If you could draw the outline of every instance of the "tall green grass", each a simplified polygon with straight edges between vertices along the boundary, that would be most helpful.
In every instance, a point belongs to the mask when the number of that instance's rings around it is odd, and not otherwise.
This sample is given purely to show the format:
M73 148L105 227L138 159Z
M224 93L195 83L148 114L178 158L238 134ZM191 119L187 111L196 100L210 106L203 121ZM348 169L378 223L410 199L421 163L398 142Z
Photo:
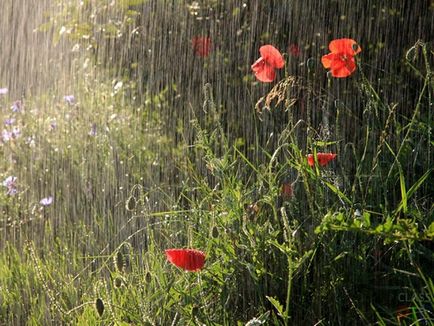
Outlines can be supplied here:
M166 135L159 113L150 108L168 109L164 92L138 105L132 100L136 84L127 80L86 79L78 82L74 94L78 102L72 105L64 102L60 93L25 99L23 111L13 114L23 133L20 137L2 145L2 177L17 176L18 194L14 196L1 195L0 321L6 325L75 324L223 325L264 324L280 325L419 324L432 322L433 300L432 265L432 241L434 234L432 197L431 116L433 87L430 63L433 54L424 43L418 43L414 49L422 53L422 62L407 62L423 83L410 119L399 115L393 103L386 103L361 72L357 85L365 105L359 143L342 143L341 131L348 111L340 108L329 128L336 131L325 134L309 121L297 120L290 77L280 82L284 107L270 107L270 115L277 110L286 110L288 121L273 146L263 147L255 140L249 148L243 139L232 141L222 125L220 108L213 102L212 85L205 85L203 118L191 112L195 141L177 146ZM207 252L206 267L199 273L185 273L166 262L163 250L170 247L195 247ZM307 165L307 153L337 151L338 158L325 167ZM54 205L41 208L38 200L49 195L54 195ZM1 120L12 115L7 109L11 99L2 99ZM302 90L315 97L310 80L300 79ZM396 309L407 304L411 313L398 319ZM291 183L293 196L282 194L282 183ZM97 126L95 135L89 134L93 123ZM179 129L180 134L190 133L186 126ZM52 120L57 122L57 128L49 127Z

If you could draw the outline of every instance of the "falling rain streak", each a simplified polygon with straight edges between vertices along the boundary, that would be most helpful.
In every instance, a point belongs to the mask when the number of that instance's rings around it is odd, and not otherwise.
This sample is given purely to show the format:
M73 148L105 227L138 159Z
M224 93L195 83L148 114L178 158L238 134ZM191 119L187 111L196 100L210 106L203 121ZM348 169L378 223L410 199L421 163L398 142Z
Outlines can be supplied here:
M432 255L433 245L432 132L434 45L434 2L430 0L400 1L366 0L247 1L117 0L2 0L0 17L0 266L6 266L0 273L0 325L97 323L166 325L203 324L209 325L262 324L303 325L394 324L433 321Z

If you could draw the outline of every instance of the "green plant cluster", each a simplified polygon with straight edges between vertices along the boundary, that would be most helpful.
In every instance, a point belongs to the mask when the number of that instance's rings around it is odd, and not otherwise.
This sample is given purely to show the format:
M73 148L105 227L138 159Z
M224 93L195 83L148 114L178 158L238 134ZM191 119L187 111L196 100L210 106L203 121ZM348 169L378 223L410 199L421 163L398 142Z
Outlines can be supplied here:
M251 139L232 132L227 110L216 101L227 94L217 94L215 84L205 84L201 104L174 117L175 132L170 134L167 113L175 111L171 96L184 86L174 83L159 90L158 94L142 93L140 81L122 74L114 79L110 59L105 63L108 70L95 75L87 70L102 69L97 56L85 55L86 67L77 68L76 103L70 105L58 94L25 99L24 109L15 115L23 134L20 138L0 144L2 176L17 175L19 193L14 197L0 191L0 225L2 233L0 260L0 324L157 325L415 325L433 322L434 288L432 278L434 225L432 179L432 106L434 87L431 68L434 54L429 44L419 41L405 54L406 74L415 80L417 99L405 112L382 96L383 83L375 83L367 77L362 59L354 86L348 87L357 101L346 102L347 94L335 95L336 80L327 80L325 88L317 79L316 67L309 67L305 77L285 76L257 105L259 114L251 104ZM75 3L64 2L60 15L50 22L81 45L87 42L100 52L112 47L99 46L102 39L123 38L138 13L132 7L144 5L146 1L82 1L80 6L95 14L89 24ZM204 269L196 273L187 273L169 264L164 257L164 249L180 247L199 248L207 255ZM334 151L338 157L326 166L309 165L305 155ZM54 194L54 205L40 208L39 199ZM264 133L275 120L279 120L273 133ZM358 130L345 130L348 121L353 126L358 122ZM318 114L320 108L334 113L328 116ZM354 114L353 103L358 104L361 115ZM5 119L7 110L1 110L0 121ZM9 102L0 98L0 105L7 107ZM290 193L282 192L283 184L291 189ZM218 8L217 2L212 1L210 7ZM241 8L232 15L240 16Z

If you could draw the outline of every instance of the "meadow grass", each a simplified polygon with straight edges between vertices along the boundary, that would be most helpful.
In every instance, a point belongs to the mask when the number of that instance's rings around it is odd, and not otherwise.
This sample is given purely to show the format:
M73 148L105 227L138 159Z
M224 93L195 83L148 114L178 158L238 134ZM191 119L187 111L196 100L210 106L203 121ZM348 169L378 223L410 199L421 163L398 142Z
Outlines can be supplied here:
M418 112L426 95L422 93L412 118L403 128L403 140L394 147L386 127L374 135L367 132L360 148L354 148L356 175L349 185L338 178L335 162L329 167L310 167L295 135L302 122L290 122L282 132L276 149L271 154L258 147L250 150L264 152L266 159L258 164L250 160L240 144L230 145L221 126L216 108L211 105L207 121L191 121L196 133L195 144L175 150L159 131L158 116L145 119L146 107L136 108L120 95L113 94L113 84L98 83L89 94L85 86L77 91L75 104L67 104L60 96L26 100L21 112L10 113L23 134L1 146L6 160L3 177L17 176L18 195L2 195L2 210L1 297L1 319L4 324L27 324L32 325L69 323L90 325L103 323L128 324L226 324L242 323L297 324L311 323L344 325L350 323L410 324L419 320L432 318L433 286L431 276L432 253L429 248L433 236L432 207L426 208L426 188L432 169L428 164L410 184L401 168L407 164L403 157L404 145L418 131L412 126L422 124ZM168 265L162 251L165 247L201 247L207 254L206 268L199 273L186 273ZM181 183L176 190L166 189L152 173L159 164L166 169L160 157L175 159ZM412 312L398 320L395 311L404 297ZM284 197L281 192L282 178L289 176L294 196ZM330 145L317 139L308 139L307 144L317 153ZM37 203L47 195L55 196L52 206L44 207ZM372 154L368 153L372 136L380 137ZM398 200L386 192L391 188L399 188ZM394 125L392 108L385 125ZM370 181L372 174L380 179L381 183ZM420 92L428 92L425 85ZM387 159L390 164L379 164Z
M135 99L137 85L127 78L111 80L103 75L97 77L83 73L73 88L74 101L65 101L64 94L51 93L23 100L20 112L11 112L12 99L2 96L0 121L14 117L14 126L22 133L2 142L1 179L15 175L17 195L8 195L6 186L1 193L0 323L7 325L76 324L205 325L348 325L352 324L411 325L432 323L434 301L432 240L434 236L431 139L433 82L430 64L433 54L426 44L419 43L414 46L423 59L416 63L410 57L407 63L421 83L411 116L400 116L394 103L387 103L363 73L361 63L357 88L365 105L358 143L344 143L344 121L351 113L325 88L325 96L316 94L314 75L293 83L294 77L288 76L278 83L263 116L282 109L288 121L276 138L258 134L255 140L232 139L223 125L221 108L214 103L212 85L204 85L204 116L188 112L192 119L189 126L180 125L177 131L186 140L175 142L163 121L171 110L164 91L139 103ZM336 107L335 121L324 121L321 131L309 119L297 120L294 86L307 93L308 112L318 98ZM163 249L177 247L199 248L207 254L206 268L197 273L186 273L167 263ZM306 155L330 151L338 153L337 159L326 166L309 166ZM44 207L39 200L53 195L53 204ZM290 185L291 193L282 193L282 184ZM283 99L279 105L272 105L276 95ZM192 133L195 138L193 144L187 141ZM258 126L263 122L255 115Z

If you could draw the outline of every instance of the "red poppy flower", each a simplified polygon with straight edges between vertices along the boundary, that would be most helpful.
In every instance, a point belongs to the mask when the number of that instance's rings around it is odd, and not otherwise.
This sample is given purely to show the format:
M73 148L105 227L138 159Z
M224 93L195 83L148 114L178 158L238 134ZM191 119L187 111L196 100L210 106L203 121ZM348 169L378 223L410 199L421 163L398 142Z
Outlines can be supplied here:
M168 261L176 266L181 268L187 271L198 271L202 269L204 265L205 261L205 254L199 250L191 249L167 249L165 251Z
M324 166L328 164L330 161L334 160L337 155L338 154L330 153L317 153L317 159L320 166ZM308 160L308 164L313 167L315 162L314 163L314 158L313 154L308 154L307 158Z
M300 56L301 51L299 46L296 44L290 44L288 47L288 54L294 57L296 57Z
M266 82L272 82L275 78L276 74L274 69L279 69L283 68L284 64L284 60L280 52L276 48L271 45L265 45L260 48L260 52L261 56L251 67L256 77L259 81Z
M288 200L292 198L293 196L293 189L292 184L288 182L289 183L283 183L282 186L281 191L281 195L283 199L284 200Z
M354 40L350 39L342 38L344 39L337 39L330 42L329 47L331 53L327 54L322 57L321 61L323 65L326 69L330 69L332 77L342 78L351 75L355 71L356 67L354 56L360 52L361 52L361 48Z
M192 39L192 45L194 52L196 56L205 57L209 55L211 51L211 39L210 37L198 36L194 36Z

